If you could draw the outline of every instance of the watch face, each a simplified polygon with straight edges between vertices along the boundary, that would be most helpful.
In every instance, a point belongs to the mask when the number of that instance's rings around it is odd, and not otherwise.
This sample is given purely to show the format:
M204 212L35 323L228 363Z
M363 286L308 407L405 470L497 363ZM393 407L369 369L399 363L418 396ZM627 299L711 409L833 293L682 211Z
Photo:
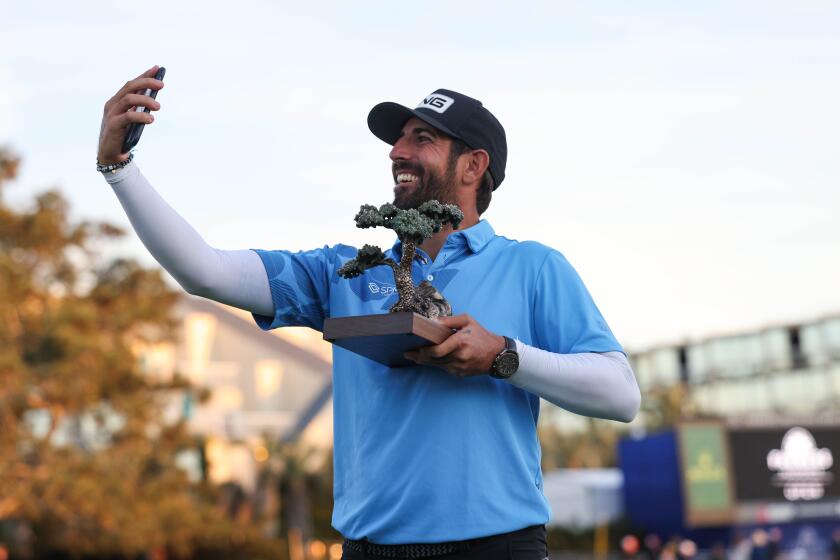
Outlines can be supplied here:
M494 367L494 369L497 376L506 378L511 376L517 371L519 363L518 354L511 352L506 352L497 357Z

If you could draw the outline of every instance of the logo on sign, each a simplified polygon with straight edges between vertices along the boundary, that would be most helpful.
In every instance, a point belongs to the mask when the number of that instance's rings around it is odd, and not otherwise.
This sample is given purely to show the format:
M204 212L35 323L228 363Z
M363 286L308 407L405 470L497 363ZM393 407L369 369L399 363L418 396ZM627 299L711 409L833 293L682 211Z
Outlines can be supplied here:
M726 470L724 466L715 460L711 452L704 450L699 453L696 462L687 469L686 475L689 482L694 483L722 482L726 480Z
M785 498L789 500L814 500L822 498L825 493L825 487L832 481L833 475L828 470L833 466L833 457L830 449L817 447L815 438L809 431L801 427L794 427L787 431L782 440L780 449L771 450L767 456L767 465L769 469L778 472L773 478L774 485L782 487Z
M423 101L415 108L424 108L432 110L442 114L455 102L453 98L437 93L433 93L424 98Z

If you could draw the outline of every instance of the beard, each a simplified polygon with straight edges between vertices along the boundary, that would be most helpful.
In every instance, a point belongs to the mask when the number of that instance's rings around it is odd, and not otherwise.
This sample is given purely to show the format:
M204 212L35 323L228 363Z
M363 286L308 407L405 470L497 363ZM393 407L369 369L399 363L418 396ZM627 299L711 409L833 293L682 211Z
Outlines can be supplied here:
M418 185L412 189L405 189L398 191L395 195L393 204L398 208L404 210L418 207L427 201L436 200L443 204L456 204L455 170L452 166L448 166L443 176L431 171L427 171L419 166L401 165L395 169L395 172L410 172L418 176Z

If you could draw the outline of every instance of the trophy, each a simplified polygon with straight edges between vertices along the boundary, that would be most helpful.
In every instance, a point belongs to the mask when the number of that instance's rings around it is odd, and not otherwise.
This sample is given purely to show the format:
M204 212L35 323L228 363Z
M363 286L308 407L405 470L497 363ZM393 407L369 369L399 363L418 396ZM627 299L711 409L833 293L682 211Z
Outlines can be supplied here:
M325 320L323 331L324 339L363 356L392 367L413 364L403 357L403 352L423 346L440 344L452 333L450 329L434 321L435 317L452 315L451 306L439 291L426 280L415 286L412 279L412 266L418 244L438 233L445 224L451 224L456 230L464 215L457 206L430 200L415 209L400 209L390 202L378 207L364 204L354 219L358 228L385 227L394 231L402 244L402 254L399 262L386 256L379 247L366 244L358 251L356 257L348 261L337 271L340 276L349 279L361 275L364 271L377 266L389 266L392 270L399 299L386 314L329 318Z

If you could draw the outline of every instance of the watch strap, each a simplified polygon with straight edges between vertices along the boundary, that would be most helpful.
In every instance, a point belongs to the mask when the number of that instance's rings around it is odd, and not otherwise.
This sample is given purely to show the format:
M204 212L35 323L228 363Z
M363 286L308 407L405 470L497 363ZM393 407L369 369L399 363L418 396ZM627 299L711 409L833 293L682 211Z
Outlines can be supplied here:
M502 379L506 379L512 376L518 368L518 354L515 340L509 337L504 336L505 347L496 357L490 369L490 375L495 378ZM511 372L509 369L511 359L514 360L515 366Z
M517 348L516 345L515 340L509 337L505 336L503 336L503 337L505 341L505 348L503 351L507 350L508 351L517 352Z

